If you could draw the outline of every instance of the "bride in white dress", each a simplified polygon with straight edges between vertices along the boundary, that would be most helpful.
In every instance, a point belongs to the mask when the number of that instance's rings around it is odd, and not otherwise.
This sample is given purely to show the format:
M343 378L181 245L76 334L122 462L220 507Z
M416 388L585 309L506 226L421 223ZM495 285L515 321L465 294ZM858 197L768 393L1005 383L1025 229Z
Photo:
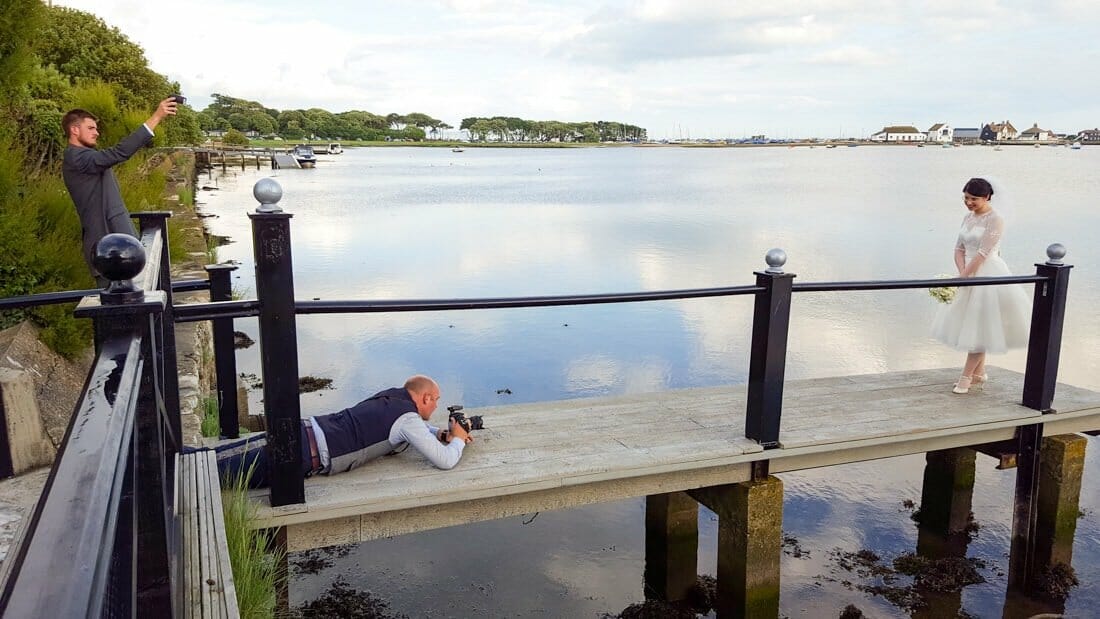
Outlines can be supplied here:
M953 388L953 393L966 394L972 388L980 388L986 380L985 361L987 352L997 354L1027 345L1029 326L1030 302L1021 285L960 286L952 303L941 308L933 324L932 335L942 342L968 353L960 379ZM960 277L990 277L1011 275L1010 269L1000 255L999 246L1004 230L1004 218L992 208L993 186L985 179L973 178L963 188L964 202L969 212L964 218L954 252L954 261Z

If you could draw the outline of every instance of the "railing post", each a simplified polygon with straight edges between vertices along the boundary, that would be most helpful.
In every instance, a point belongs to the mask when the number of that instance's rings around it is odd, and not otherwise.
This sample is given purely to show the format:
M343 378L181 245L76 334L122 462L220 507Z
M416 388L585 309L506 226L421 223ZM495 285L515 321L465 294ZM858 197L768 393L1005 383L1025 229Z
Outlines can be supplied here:
M764 272L755 272L757 285L765 288L764 292L757 294L755 299L745 429L745 436L756 441L767 449L778 447L782 405L788 330L794 274L783 273L782 268L786 261L786 254L780 249L768 250L765 258L768 266ZM766 469L758 472L762 477L767 475Z
M211 321L212 325L220 432L221 438L239 438L239 427L236 391L236 365L233 318L219 318ZM230 264L205 265L210 282L210 301L231 301L232 295L230 275L237 267Z
M258 324L261 356L265 416L267 424L267 444L270 456L271 506L304 503L304 479L301 460L301 426L295 308L289 220L293 216L277 206L283 191L275 179L265 178L255 183L254 195L261 204L249 217L252 221L257 294L260 305Z
M1036 265L1038 275L1046 277L1047 281L1035 284L1031 326L1027 355L1022 402L1024 406L1044 412L1050 412L1055 392L1069 276L1072 266L1062 263L1066 251L1063 245L1055 243L1047 247L1048 262Z
M112 558L113 571L104 604L142 610L139 614L170 615L172 607L172 570L179 545L171 515L174 502L172 461L177 450L171 436L172 428L165 429L161 409L165 378L157 327L168 304L169 292L158 290L143 291L130 280L142 271L147 256L138 240L125 234L110 234L101 239L96 248L95 266L111 283L97 298L89 297L78 306L75 316L96 318L103 339L121 336L140 337L141 376L137 391L129 460L133 467L127 469L127 486L120 497ZM121 600L122 594L130 597L129 601ZM126 461L120 461L119 466L126 467ZM104 616L116 616L112 610Z

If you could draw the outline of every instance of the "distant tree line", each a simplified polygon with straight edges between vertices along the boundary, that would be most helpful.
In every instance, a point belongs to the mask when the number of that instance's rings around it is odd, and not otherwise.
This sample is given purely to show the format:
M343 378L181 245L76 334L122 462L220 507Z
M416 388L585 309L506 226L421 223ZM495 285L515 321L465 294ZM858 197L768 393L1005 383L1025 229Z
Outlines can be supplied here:
M391 113L383 116L366 111L356 110L334 113L319 108L287 110L269 108L258 102L215 93L211 104L198 113L199 127L205 131L218 130L227 131L234 130L244 133L251 131L262 137L278 136L290 140L307 139L381 140L388 139L423 140L427 138L438 138L443 130L454 129L451 125L425 114L417 112L406 114Z
M528 120L515 117L496 117L489 118L473 117L463 118L459 128L468 131L472 141L525 142L626 142L645 141L647 131L642 127L611 121L578 122L544 121Z
M319 108L287 110L269 108L258 102L215 93L211 104L197 114L199 126L205 131L218 130L234 134L251 132L260 137L278 136L289 140L312 139L375 140L396 139L413 140L440 139L443 131L453 129L451 125L423 113L416 112L405 114L392 113L381 115L366 111L356 110L334 113ZM490 118L472 117L463 119L460 127L475 141L526 142L614 142L645 141L647 131L642 127L611 121L577 122L541 121L499 116Z

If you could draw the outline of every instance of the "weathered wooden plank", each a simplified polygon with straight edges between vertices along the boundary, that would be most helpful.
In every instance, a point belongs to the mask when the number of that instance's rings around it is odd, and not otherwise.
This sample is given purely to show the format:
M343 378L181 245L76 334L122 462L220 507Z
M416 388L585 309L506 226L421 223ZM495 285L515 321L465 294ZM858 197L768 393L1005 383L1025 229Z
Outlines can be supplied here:
M184 589L187 600L188 615L193 618L198 618L202 616L202 603L200 590L197 583L201 581L201 574L198 551L200 540L196 539L198 528L198 511L196 507L196 486L194 472L194 459L191 455L183 458L184 468L181 474L181 483L184 487L184 511L185 515L183 535L187 545L185 572L187 576Z
M202 453L206 456L207 470L206 486L209 488L211 500L211 515L214 525L213 529L214 537L212 541L216 550L218 590L222 598L218 607L224 609L224 615L230 619L234 619L239 615L232 569L228 549L228 544L225 527L224 513L215 453L211 451Z
M204 487L203 480L205 476L205 460L196 456L194 460L195 467L194 476L196 487L196 503L198 518L198 526L196 538L199 542L198 546L199 562L199 581L195 584L199 587L202 603L202 616L206 618L215 618L219 616L212 595L211 589L207 582L212 573L213 567L211 556L211 545L209 541L212 537L210 529L210 516L209 493L208 488Z
M774 470L788 470L911 453L924 447L935 449L954 445L960 440L987 441L1010 436L1015 426L1036 421L1037 412L1018 405L1023 377L1018 373L991 367L992 381L983 392L959 396L949 392L959 370L948 368L793 381L785 385L782 449L766 451L743 437L745 386L722 386L657 393L466 409L467 415L484 415L487 429L477 434L456 470L439 472L412 450L332 478L322 476L306 481L306 504L271 509L263 491L252 494L258 502L261 527L341 518L332 537L316 536L324 527L317 524L311 540L344 539L356 536L354 518L359 517L359 534L364 540L378 531L395 531L420 526L416 523L379 524L400 514L432 514L432 522L466 522L482 513L508 513L542 497L555 504L572 503L589 488L627 487L629 492L649 492L652 481L667 475L677 479L669 491L685 489L693 475L703 479L713 471L747 466L753 460L772 459ZM1041 418L1067 432L1100 424L1100 393L1059 384L1055 407L1062 412ZM511 505L488 512L479 511L484 505ZM434 422L445 423L445 411Z

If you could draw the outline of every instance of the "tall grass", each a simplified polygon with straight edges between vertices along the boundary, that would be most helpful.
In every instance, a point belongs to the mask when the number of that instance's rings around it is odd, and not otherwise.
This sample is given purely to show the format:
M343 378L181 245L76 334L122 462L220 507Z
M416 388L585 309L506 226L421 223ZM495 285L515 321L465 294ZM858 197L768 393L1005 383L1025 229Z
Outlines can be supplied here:
M201 433L203 437L216 437L220 436L220 430L219 407L217 398L212 395L209 395L202 398L199 402L199 408L202 412L201 429Z
M226 534L240 616L245 619L267 619L275 616L277 599L276 587L280 578L287 576L280 572L286 564L285 551L268 543L268 538L262 531L251 528L250 523L255 517L255 507L248 497L248 480L252 472L252 468L230 479L222 494Z

